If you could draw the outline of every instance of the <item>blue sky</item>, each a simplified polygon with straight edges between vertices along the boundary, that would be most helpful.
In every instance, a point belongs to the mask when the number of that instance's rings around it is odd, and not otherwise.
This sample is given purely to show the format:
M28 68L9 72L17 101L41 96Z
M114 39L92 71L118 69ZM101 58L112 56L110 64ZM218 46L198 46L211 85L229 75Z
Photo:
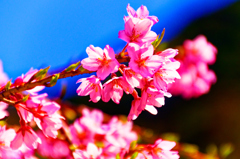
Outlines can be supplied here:
M36 68L46 67L51 65L51 72L69 64L80 60L86 56L85 49L91 44L102 47L108 44L113 47L115 51L119 50L126 43L118 38L118 31L124 29L123 15L127 15L126 8L128 2L135 10L142 4L147 6L151 15L155 15L159 17L159 23L154 26L153 30L159 34L166 27L165 41L169 41L179 34L186 26L196 19L214 12L235 2L234 0L180 0L159 0L145 1L141 0L135 1L128 1L124 0L118 1L105 0L99 1L73 0L69 1L59 0L46 1L48 0L34 1L20 1L15 0L11 1L0 1L0 58L3 63L5 72L13 79L22 74L27 72L31 67ZM55 90L49 92L55 95L63 82L67 83L71 87L68 92L76 87L75 83L76 79L81 77L75 77L75 78L60 82Z

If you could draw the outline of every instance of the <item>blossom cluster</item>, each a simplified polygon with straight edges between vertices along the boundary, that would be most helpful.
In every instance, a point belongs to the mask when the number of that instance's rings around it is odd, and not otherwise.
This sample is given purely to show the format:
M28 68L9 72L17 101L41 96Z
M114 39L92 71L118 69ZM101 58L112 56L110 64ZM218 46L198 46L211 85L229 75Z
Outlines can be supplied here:
M134 98L128 118L128 120L136 119L143 110L146 110L153 114L157 114L157 109L153 106L160 107L164 104L164 97L171 97L171 94L167 90L168 85L172 83L177 79L180 79L180 76L176 70L180 67L180 63L173 58L178 54L178 50L174 49L166 49L160 53L155 51L155 47L153 43L159 40L157 34L153 31L151 31L152 26L158 22L158 18L155 16L149 16L149 12L145 6L141 6L136 12L129 4L127 7L128 16L124 17L125 26L124 30L119 31L119 38L127 42L127 43L123 50L117 55L115 53L113 49L107 44L103 50L101 48L90 45L86 50L88 57L81 61L82 67L90 71L97 71L96 76L92 75L91 77L79 79L76 83L81 83L77 90L78 96L83 96L90 95L90 101L97 102L101 99L105 102L108 102L111 98L115 103L119 104L124 92L127 94L131 94ZM129 61L128 66L124 64L120 64L116 58L116 56L127 59ZM115 75L118 70L122 74L120 76ZM141 91L141 98L137 92L137 89ZM110 76L104 84L101 82Z
M180 68L178 70L179 75L180 73L181 79L177 79L175 83L174 83L170 86L169 91L174 95L182 95L183 97L188 99L194 97L198 97L209 92L211 85L215 83L216 81L216 76L214 72L208 68L208 65L213 64L216 60L216 55L217 51L216 47L211 44L211 43L207 41L206 37L202 35L198 35L194 40L188 40L184 41L183 45L179 47L180 53L176 58L181 64Z
M15 131L13 129L9 135L11 139L12 137L11 143L6 145L10 146L11 150L26 149L31 150L36 149L38 144L41 143L41 140L34 130L32 129L31 125L34 120L39 129L42 130L43 134L48 137L56 138L58 134L58 130L62 127L62 121L63 117L56 112L60 109L60 105L53 101L47 100L47 93L39 94L37 93L43 89L44 89L44 86L38 86L34 88L20 93L10 96L11 101L16 102L15 107L19 116L20 120L20 126L15 135ZM10 87L10 88L14 88L28 82L39 70L30 69L26 74L18 77ZM8 112L5 110L1 110L4 108L6 109L9 105L3 102L0 102L1 109L0 113L1 118L8 116ZM5 127L1 129L4 133ZM2 90L6 87L1 87Z
M153 158L155 157L165 159L171 158L172 159L178 159L179 157L178 152L171 150L176 144L175 142L157 139L155 143L146 145L142 144L134 145L131 143L135 143L138 137L136 133L132 129L132 122L126 122L124 123L116 117L112 117L109 122L103 122L103 114L100 110L95 110L91 111L87 109L83 109L81 118L76 119L72 125L64 127L65 131L70 132L68 134L70 142L56 138L57 139L46 137L42 132L38 131L37 134L40 140L41 140L41 144L36 145L35 153L32 146L31 150L27 145L33 137L27 132L29 138L26 138L26 143L20 148L15 150L11 148L11 144L15 139L17 135L13 129L6 129L6 127L0 127L0 157L8 159L13 158L19 159L22 158L35 158L34 156L36 152L43 157L54 158L66 158L70 159L74 158L79 159L88 159L92 158L97 159L112 159L117 157L124 158L131 158L133 153L137 154L135 159L148 158Z
M144 159L142 158L179 159L178 151L171 150L177 143L160 139L157 139L154 144L137 144L138 137L136 132L132 131L133 124L131 120L135 120L144 109L155 115L157 111L156 107L162 107L165 103L165 97L171 97L171 93L175 95L182 94L185 98L197 97L208 91L211 85L216 79L214 72L208 69L208 64L214 64L217 50L212 44L208 42L204 36L200 36L193 40L186 40L180 50L180 54L178 54L178 50L170 48L162 51L156 49L161 41L162 35L160 37L152 30L152 26L158 22L157 16L150 16L147 8L143 5L135 11L129 4L127 10L128 16L124 16L124 30L119 31L118 37L127 43L120 53L115 54L114 50L107 44L104 49L90 45L86 50L88 57L77 63L70 66L58 74L47 76L47 72L50 67L41 70L31 69L24 75L20 76L12 83L4 72L0 60L0 119L3 119L10 115L6 109L10 105L14 106L19 117L19 126L12 128L8 128L8 125L0 126L0 158L17 158L35 159L36 152L39 156L50 158L65 158L98 159L129 158ZM103 113L98 110L92 110L84 109L81 113L81 117L77 119L70 125L61 114L61 108L60 104L52 100L48 100L48 93L39 93L47 86L52 86L56 83L58 79L91 72L96 72L96 74L86 78L79 79L76 83L81 83L77 89L77 94L80 96L90 95L90 101L96 103L100 100L107 102L111 100L119 105L124 92L133 96L133 99L128 117L128 121L123 122L116 117L112 117L109 121L105 121Z

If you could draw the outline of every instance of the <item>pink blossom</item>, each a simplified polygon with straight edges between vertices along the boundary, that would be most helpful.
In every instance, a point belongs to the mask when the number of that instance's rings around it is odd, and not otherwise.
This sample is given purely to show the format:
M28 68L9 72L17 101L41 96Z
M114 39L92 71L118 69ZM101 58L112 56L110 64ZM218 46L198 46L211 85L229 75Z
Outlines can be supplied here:
M211 85L215 83L216 81L216 77L215 73L211 70L209 70L207 64L200 62L196 64L190 63L183 63L183 61L180 68L178 71L181 77L182 78L177 80L170 86L169 91L174 95L182 95L183 97L188 99L194 97L198 97L209 92Z
M6 126L0 126L0 143L1 143L0 145L3 145L7 147L10 147L10 143L14 138L16 135L15 131L12 129L10 129L6 130Z
M58 139L54 139L45 137L41 132L37 133L40 138L42 142L42 144L39 144L37 148L37 151L41 156L51 158L66 158L70 156L70 151L68 143L66 141Z
M7 159L21 159L21 152L17 150L13 150L10 148L10 144L12 140L13 140L16 135L15 131L12 129L10 129L6 130L6 126L0 126L0 158Z
M168 61L159 67L158 72L157 70L153 76L154 83L155 87L159 89L160 90L167 91L167 88L169 84L175 82L175 79L179 79L181 78L177 71L176 71L180 66L180 62L177 61L173 62Z
M33 114L26 109L28 109L26 105L22 103L19 103L15 105L15 106L17 110L18 115L27 123L27 122L31 122L33 119Z
M104 50L98 47L94 47L93 45L90 45L90 47L87 47L86 51L89 57L82 60L81 62L84 68L91 71L97 71L97 76L102 80L103 80L111 73L113 73L117 71L119 66L119 64L117 60L115 58L115 54L113 49L108 45L105 46Z
M192 61L197 61L195 62L202 61L209 64L213 64L216 60L216 55L217 51L216 47L211 44L211 43L207 41L206 37L202 35L200 35L195 38L196 39L190 40L185 40L183 44L183 47L185 51L187 54L187 58L188 58Z
M91 111L91 112L87 109L85 109L81 112L83 112L83 116L75 121L70 127L70 131L72 136L71 141L72 139L72 143L79 145L85 145L89 142L94 142L95 139L94 138L96 134L103 135L107 132L102 128L103 115L101 111L95 110Z
M146 6L140 5L142 6L138 8L136 12L130 5L129 3L127 6L127 11L129 16L141 19L146 19L144 18L150 19L153 23L154 24L158 22L159 21L157 17L155 16L149 16L149 12ZM125 21L126 21L128 17L124 17Z
M164 96L169 97L171 97L171 94L165 91L159 90L154 86L154 83L152 78L143 78L141 82L142 83L141 94L141 98L135 98L132 102L131 108L130 112L128 116L128 120L135 120L142 111L145 110L149 111L151 114L156 115L157 113L157 109L153 107L160 107L165 104L164 100L165 100Z
M163 159L178 159L179 157L178 152L176 151L171 151L172 148L175 147L176 143L174 142L163 140L161 139L157 139L159 140L155 141L155 145L154 146L161 149L161 151L160 151L156 154L154 154L154 151L153 154L157 156L162 158Z
M130 60L129 65L132 70L136 72L141 74L142 76L147 77L152 76L162 63L164 59L161 57L157 55L153 55L153 50L154 52L153 46L148 44L145 44L141 46L138 45L133 43L130 43L127 49L129 55L131 59Z
M17 77L17 78L12 85L12 86L17 87L15 86L20 86L22 84L26 83L31 79L33 75L34 75L39 71L36 69L32 69L32 68L24 75L23 73L22 76ZM44 86L37 86L34 88L26 91L26 92L32 95L37 95L37 91L38 92L44 89L46 87ZM34 79L33 81L35 81Z
M54 102L51 102L41 101L41 104L37 105L39 106L35 108L33 112L32 112L34 116L34 120L35 120L39 128L43 131L44 135L48 137L49 136L55 139L58 134L58 128L59 130L62 126L62 121L60 120L64 118L57 113L57 111L61 108L59 107L61 106Z
M154 41L156 39L157 35L155 32L151 31L150 31L153 24L153 22L149 19L144 19L142 20L138 18L130 17L126 19L125 25L125 29L120 31L119 30L118 37L121 39L127 42L128 43L136 43L140 45L141 45L144 43L150 43Z
M6 109L8 106L9 105L3 102L0 102L0 119L3 119L4 117L9 115L9 114L6 110Z
M62 123L61 118L63 118L63 117L56 113L55 114L48 116L47 116L40 118L34 118L38 126L43 132L45 136L49 137L56 138L58 134L58 130L62 127Z
M176 144L175 142L167 141L160 139L159 139L155 141L155 144L151 145L144 145L144 149L141 153L140 152L136 158L139 159L146 158L146 157L150 159L179 159L180 156L179 156L177 151L171 151L171 150Z
M128 67L129 68L124 68L123 71L123 75L128 83L133 87L141 88L139 87L141 87L141 81L143 77L138 73L134 72L133 70Z
M31 149L35 149L37 148L37 144L40 143L41 145L41 141L40 139L37 135L32 129L31 127L27 126L23 126L18 130L17 134L13 140L12 139L11 145L10 145L13 150L14 148L14 150L19 148L24 143L27 147Z
M133 92L133 87L127 82L125 78L121 77L114 77L108 81L105 84L104 82L102 93L102 99L104 102L108 102L110 99L111 98L115 103L119 104L123 94L123 90L128 94Z
M78 149L74 151L76 152L73 152L73 154L74 158L79 159L104 159L101 156L102 150L101 148L97 148L96 145L95 145L92 143L88 143L87 146L86 150L80 150Z
M139 110L140 102L140 98L136 99L135 98L132 102L130 111L128 115L128 121L135 120L139 115L142 111L143 110Z
M131 142L135 140L137 140L137 134L134 132L132 130L133 123L131 122L121 123L123 122L119 121L117 117L113 117L109 123L110 124L108 124L110 128L107 133L106 136L106 140L113 145L114 145L121 148L127 148L129 147Z
M83 78L78 80L77 83L82 82L78 88L77 87L77 92L79 96L85 96L90 94L90 98L94 103L98 102L101 98L102 85L100 79L95 77L94 75L93 75L88 78Z
M169 87L169 91L174 95L182 95L183 97L188 99L194 97L198 97L209 92L211 85L215 83L216 81L216 76L214 72L208 68L208 64L212 64L215 63L217 50L211 43L207 42L207 38L202 35L198 35L194 40L186 40L183 45L182 50L177 58L177 59L181 64L180 69L179 67L178 72L181 77L181 79L176 79L174 84L173 82Z
M31 122L32 121L34 116L33 113L37 113L36 112L38 108L41 104L44 99L48 96L47 93L44 93L44 94L32 96L31 95L25 103L19 103L15 105L17 106L15 106L20 117L27 123L27 122ZM39 116L39 115L40 114L36 115Z

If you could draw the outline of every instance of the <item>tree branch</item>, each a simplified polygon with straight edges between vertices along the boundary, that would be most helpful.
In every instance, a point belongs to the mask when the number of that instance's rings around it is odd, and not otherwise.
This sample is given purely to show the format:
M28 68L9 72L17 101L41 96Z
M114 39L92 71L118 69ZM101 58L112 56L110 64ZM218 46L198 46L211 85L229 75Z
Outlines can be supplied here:
M23 84L23 85L8 89L9 90L4 90L1 92L0 93L0 101L2 101L9 104L13 104L15 103L10 103L8 99L6 99L6 98L19 92L20 92L32 89L37 86L41 86L52 87L49 83L52 79L52 77L56 74L52 75L51 75L40 80L35 81ZM61 72L58 79L62 79L64 78L71 77L83 74L89 74L94 72L96 71L91 71L84 69L81 65L78 69L67 72L65 70ZM119 54L116 55L116 59L117 59L119 63L127 62L129 61L129 57L127 56L122 56L120 52Z

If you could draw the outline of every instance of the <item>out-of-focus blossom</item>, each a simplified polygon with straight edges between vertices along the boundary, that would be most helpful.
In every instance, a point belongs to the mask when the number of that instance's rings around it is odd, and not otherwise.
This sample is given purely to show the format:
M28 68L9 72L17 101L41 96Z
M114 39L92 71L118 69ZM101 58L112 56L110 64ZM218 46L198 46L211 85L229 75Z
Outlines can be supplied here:
M88 109L85 109L81 112L83 112L83 116L80 118L75 120L75 122L70 127L70 131L72 136L71 141L72 139L72 143L79 145L85 145L89 142L94 142L94 137L97 133L99 135L103 135L107 132L102 128L103 115L102 112L98 110L94 110L90 112Z
M216 76L214 72L208 68L208 64L212 64L215 63L217 50L211 43L207 42L207 38L202 35L197 36L193 41L189 40L186 40L180 50L180 55L175 58L182 64L178 70L179 75L180 73L181 79L177 79L175 83L172 83L169 88L169 91L174 95L181 95L185 98L189 99L193 97L198 97L209 92L211 85L215 83L216 81Z
M72 137L71 136L72 143L76 145L80 148L82 148L81 151L79 149L76 155L78 154L84 155L82 154L87 152L86 151L85 147L90 143L94 143L102 149L102 155L100 156L104 156L104 158L112 157L116 157L116 155L124 150L127 151L132 141L137 139L137 137L136 133L131 130L132 128L132 124L131 122L125 123L120 122L116 117L113 117L111 121L107 123L103 123L103 116L102 112L95 110L94 109L91 113L89 110L85 109L83 111L83 116L75 121L73 125L71 127L70 125L70 130Z
M181 66L181 67L178 71L181 76L181 78L180 80L176 80L176 82L171 85L169 91L174 95L182 95L183 97L188 99L194 97L198 97L209 92L210 89L212 84L214 84L216 81L216 77L215 73L211 70L209 70L207 65L204 63L200 63L196 64L191 64L183 66ZM184 63L181 64L184 65Z
M51 158L66 158L70 156L70 151L69 146L67 142L63 140L50 138L45 137L41 132L39 132L37 133L42 142L42 144L38 144L37 151L41 156Z
M187 53L186 58L188 58L191 60L189 61L197 62L201 61L208 64L212 64L216 61L216 57L217 51L216 47L209 42L208 42L206 37L202 35L200 35L195 38L196 39L190 40L185 40L183 44L184 51Z
M78 149L74 151L76 152L73 152L73 155L75 159L103 159L103 157L101 157L102 150L100 147L100 149L96 147L97 146L92 143L88 143L87 146L86 150L80 150Z
M93 45L89 45L91 46L87 48L86 51L89 57L82 60L81 62L84 68L91 71L97 71L97 76L102 80L103 80L111 73L118 71L119 64L117 60L115 58L115 54L113 49L108 45L105 46L104 50L98 47L94 47Z
M102 86L101 82L99 78L95 78L97 77L94 75L93 75L88 78L82 78L77 81L77 83L81 82L80 86L77 88L77 92L79 96L85 96L90 94L90 98L94 103L98 102L101 98Z
M16 135L15 131L12 129L10 129L6 130L6 126L0 126L0 158L7 159L21 159L21 152L17 150L13 150L10 148L10 144L12 140L13 140Z
M175 142L167 141L161 139L157 139L154 145L147 145L142 149L146 149L136 157L138 158L136 159L140 159L145 157L144 156L150 159L179 159L179 156L177 151L171 151L171 150L176 144Z
M43 132L45 136L49 137L56 138L58 134L58 130L62 127L62 123L61 119L64 118L59 115L60 114L55 113L55 114L41 118L35 118L35 120L38 126Z

